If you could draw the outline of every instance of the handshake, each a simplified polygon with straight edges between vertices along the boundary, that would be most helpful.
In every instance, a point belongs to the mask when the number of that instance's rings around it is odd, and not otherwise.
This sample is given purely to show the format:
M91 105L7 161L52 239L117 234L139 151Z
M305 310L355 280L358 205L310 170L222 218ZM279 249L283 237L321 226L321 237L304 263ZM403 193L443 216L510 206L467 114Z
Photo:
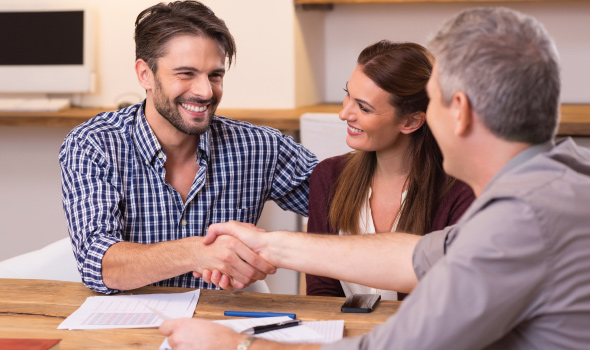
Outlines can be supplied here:
M243 289L256 280L262 280L269 274L274 274L277 268L283 268L340 280L344 280L379 289L394 290L405 293L409 292L417 285L417 279L412 263L413 250L421 236L411 234L394 232L371 235L350 235L312 234L286 231L266 232L251 224L230 221L211 225L206 236L200 239L200 245L206 252L200 255L203 260L192 270L195 277L202 277L205 282L214 284L225 289ZM436 234L444 236L445 231L440 231Z
M380 289L395 290L402 292L410 291L418 282L412 266L412 254L420 236L402 233L383 233L375 235L349 235L313 234L283 231L267 232L251 224L230 221L211 225L205 237L195 236L148 245L125 242L114 243L103 256L103 278L108 288L123 290L135 289L155 282L190 272L196 277L225 289L243 289L257 280L264 280L268 274L274 274L278 267L369 286Z
M251 224L233 221L211 225L203 241L203 246L209 246L213 249L215 241L219 247L214 254L215 258L210 259L211 266L203 268L201 272L193 271L193 275L198 278L202 277L205 282L214 284L224 289L243 289L257 280L264 280L268 274L275 274L277 263L270 254L271 234Z

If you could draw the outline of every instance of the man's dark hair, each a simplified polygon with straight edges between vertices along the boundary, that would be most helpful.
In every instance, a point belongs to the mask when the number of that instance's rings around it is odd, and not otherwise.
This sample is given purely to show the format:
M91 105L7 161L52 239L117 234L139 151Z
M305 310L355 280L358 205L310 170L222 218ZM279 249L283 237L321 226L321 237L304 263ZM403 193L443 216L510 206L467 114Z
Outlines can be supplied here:
M211 9L197 1L189 0L185 1L175 1L168 4L160 3L143 10L137 17L135 24L136 59L143 59L155 74L157 70L157 60L166 54L167 44L171 39L179 35L194 35L213 39L220 45L228 59L228 66L230 66L236 54L235 42L224 21L217 17Z

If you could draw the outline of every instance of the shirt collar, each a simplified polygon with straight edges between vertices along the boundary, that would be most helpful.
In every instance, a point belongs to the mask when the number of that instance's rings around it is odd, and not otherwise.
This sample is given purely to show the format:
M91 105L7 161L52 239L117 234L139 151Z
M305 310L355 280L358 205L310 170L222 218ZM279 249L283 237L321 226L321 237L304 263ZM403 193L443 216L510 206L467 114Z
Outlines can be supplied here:
M158 141L145 116L145 99L138 107L135 117L135 135L136 145L145 161L151 165L155 158L162 150L162 148Z
M199 159L203 159L207 162L209 161L210 157L211 140L212 136L212 130L211 126L210 126L205 133L201 134L199 140L197 152L197 163L199 163ZM215 123L216 117L214 114L211 125Z
M139 106L136 113L135 120L135 135L136 143L141 155L148 164L152 164L154 160L159 154L164 152L145 116L145 99ZM208 128L204 134L200 135L196 161L199 162L199 159L203 158L207 163L210 158L211 132L211 128ZM214 115L214 122L216 118Z
M495 174L485 187L482 193L494 183L497 179L501 177L505 174L536 156L542 153L544 153L550 150L554 147L554 140L551 140L544 143L534 145L525 149L518 154L514 157Z

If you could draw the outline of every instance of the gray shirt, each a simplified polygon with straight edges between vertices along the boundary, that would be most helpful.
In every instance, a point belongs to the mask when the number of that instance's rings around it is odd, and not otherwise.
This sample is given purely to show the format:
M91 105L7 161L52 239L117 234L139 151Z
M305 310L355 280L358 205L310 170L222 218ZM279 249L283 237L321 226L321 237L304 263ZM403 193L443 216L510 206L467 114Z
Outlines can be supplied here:
M472 205L456 225L424 236L419 242L414 252L414 268L420 282L395 315L366 335L327 345L322 349L581 349L590 347L590 150L578 147L570 138L553 147L549 144L534 146L524 151L508 163L488 184L481 195Z

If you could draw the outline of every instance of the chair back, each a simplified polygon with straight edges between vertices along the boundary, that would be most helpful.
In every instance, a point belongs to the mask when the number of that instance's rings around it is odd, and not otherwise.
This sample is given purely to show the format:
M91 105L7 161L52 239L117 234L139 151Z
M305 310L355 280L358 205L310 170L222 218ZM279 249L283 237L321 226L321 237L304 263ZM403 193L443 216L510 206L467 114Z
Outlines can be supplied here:
M243 289L243 291L251 292L264 293L270 293L270 290L267 284L264 280L260 280L253 283L249 286Z
M316 155L319 161L321 161L327 158L347 153L353 150L346 144L347 128L347 123L341 120L337 113L304 113L300 119L300 136L301 144Z
M66 237L35 251L29 252L0 262L0 278L31 279L39 279L81 282L81 277L78 271L75 259L69 237Z

